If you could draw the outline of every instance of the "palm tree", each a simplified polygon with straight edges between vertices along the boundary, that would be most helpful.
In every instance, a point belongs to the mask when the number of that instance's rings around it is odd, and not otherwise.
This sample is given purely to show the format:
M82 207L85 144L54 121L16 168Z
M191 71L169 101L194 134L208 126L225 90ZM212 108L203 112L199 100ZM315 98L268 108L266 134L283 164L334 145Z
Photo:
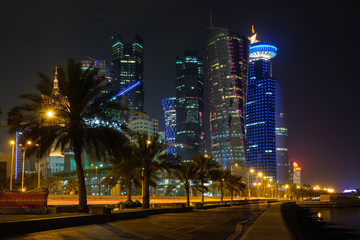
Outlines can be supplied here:
M165 162L163 161L167 159L165 154L166 144L159 140L159 135L155 134L149 138L146 132L136 133L136 141L137 145L136 154L137 158L141 161L143 182L143 208L149 208L150 202L150 193L151 177L155 177L158 170L165 168Z
M72 193L76 195L78 194L78 183L76 178L70 178L65 186L64 185L65 191L66 193L70 194Z
M228 179L231 174L231 171L227 170L217 169L211 172L211 180L214 181L211 186L211 187L214 191L215 189L219 191L220 193L220 199L221 203L223 203L224 189L224 182Z
M48 189L50 193L52 189L54 194L55 195L57 190L62 190L62 187L63 183L61 182L61 178L58 176L50 176L52 177L48 177L44 182L44 187Z
M105 178L102 183L112 188L122 179L126 185L127 197L127 201L131 201L132 184L133 182L137 188L141 186L140 182L141 176L141 163L135 154L136 149L136 145L128 143L123 147L123 151L121 153L115 154L115 156L107 158L106 162L111 164L112 166L111 170L110 170Z
M172 172L173 176L175 177L177 181L174 181L172 185L169 187L175 187L174 188L180 185L180 188L184 189L186 194L186 204L188 208L190 205L190 189L193 188L198 187L196 180L196 173L197 171L194 164L191 162L181 162Z
M211 175L211 171L219 167L217 162L215 161L210 157L206 154L200 153L196 154L192 157L192 160L197 171L197 178L200 182L200 186L199 188L201 195L201 202L203 205L204 201L204 195L205 191L208 191L207 186L206 188L204 184L207 182Z
M242 192L245 190L246 186L246 185L242 180L242 176L240 176L235 174L231 174L225 179L224 180L224 188L229 191L231 199L231 204L233 204L233 197L235 192Z
M82 71L80 63L75 63L73 59L68 59L66 71L59 66L56 71L55 75L59 84L53 87L53 82L42 73L39 74L40 80L36 86L40 94L27 94L19 96L28 102L9 111L8 120L8 125L11 131L30 129L32 130L26 133L28 138L35 140L38 139L41 148L40 153L43 156L54 149L59 149L62 151L66 148L70 148L74 153L79 189L79 212L88 212L85 182L82 161L82 156L84 151L90 154L93 154L100 158L106 155L112 148L115 143L119 146L119 143L124 142L124 136L117 128L118 126L114 120L115 111L121 111L123 106L113 101L108 101L116 94L111 89L112 85L104 78L99 78L95 79L98 69L94 68L89 68ZM55 115L51 121L45 118L45 112L50 109L53 111ZM97 122L107 123L101 125Z

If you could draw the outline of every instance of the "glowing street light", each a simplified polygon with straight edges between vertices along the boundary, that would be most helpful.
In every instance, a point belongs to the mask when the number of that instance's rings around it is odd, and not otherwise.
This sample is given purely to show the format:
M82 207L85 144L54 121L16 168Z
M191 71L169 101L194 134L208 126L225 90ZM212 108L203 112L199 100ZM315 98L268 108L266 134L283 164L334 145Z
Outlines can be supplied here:
M54 112L52 111L48 111L46 114L48 118L50 118L54 117Z
M41 148L40 144L41 136L39 136L39 144L35 145L39 147L39 151L38 168L38 188L40 188L41 182L41 158L40 156ZM51 110L50 110L46 112L46 117L49 118L53 118L54 116L54 112ZM45 167L44 176L46 179L47 162L45 158ZM40 119L39 128L41 128L41 117Z

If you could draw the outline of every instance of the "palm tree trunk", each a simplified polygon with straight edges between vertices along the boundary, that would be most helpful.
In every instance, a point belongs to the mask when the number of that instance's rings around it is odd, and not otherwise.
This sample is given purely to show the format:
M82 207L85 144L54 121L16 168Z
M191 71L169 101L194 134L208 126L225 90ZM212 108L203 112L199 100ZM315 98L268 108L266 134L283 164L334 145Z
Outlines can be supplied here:
M149 190L150 182L150 174L148 173L144 173L143 190L143 208L149 208L150 202L150 194Z
M185 184L186 199L186 206L189 207L190 207L190 188L188 183Z
M204 182L202 178L201 183L201 203L204 204Z
M76 150L74 146L74 157L76 164L76 169L78 181L79 195L79 212L86 213L88 213L87 199L87 195L86 190L85 181L83 169L81 162L81 150L77 149Z
M231 193L231 205L233 205L233 199L234 191L230 191Z
M131 180L129 176L127 179L127 201L131 201Z
M223 186L221 183L220 188L220 200L222 204L223 202L223 198L224 194L223 190Z

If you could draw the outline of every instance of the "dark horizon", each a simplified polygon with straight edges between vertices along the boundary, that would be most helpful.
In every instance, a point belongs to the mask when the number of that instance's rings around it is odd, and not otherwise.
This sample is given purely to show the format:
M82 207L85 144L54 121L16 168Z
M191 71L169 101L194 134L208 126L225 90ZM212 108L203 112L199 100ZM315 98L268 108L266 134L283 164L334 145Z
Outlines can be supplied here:
M289 142L289 157L299 163L302 168L302 183L317 184L335 188L339 191L345 188L360 188L360 176L357 172L360 166L356 150L360 129L357 125L359 114L357 110L360 102L355 84L358 75L356 65L359 50L352 43L359 32L355 1L349 3L341 2L316 1L309 4L301 2L277 1L238 2L233 0L219 1L197 1L170 2L163 0L149 2L141 0L132 3L85 1L78 2L54 0L36 4L26 1L4 3L0 17L3 28L1 65L3 69L0 99L0 107L3 113L1 120L6 122L6 113L21 102L18 96L23 93L34 92L37 79L36 71L40 71L51 77L56 64L64 66L67 59L73 56L78 62L89 57L111 61L111 37L120 33L124 41L131 41L136 33L144 39L144 72L145 110L151 117L159 119L160 129L164 129L164 119L160 99L175 96L175 55L181 55L186 50L196 50L204 59L204 82L207 82L205 29L210 23L210 7L212 11L213 26L228 28L244 36L251 36L251 26L255 25L259 40L271 43L278 48L278 54L273 60L273 76L283 84L285 106L288 116ZM4 134L7 130L4 125L1 129L0 152L10 152L9 137Z

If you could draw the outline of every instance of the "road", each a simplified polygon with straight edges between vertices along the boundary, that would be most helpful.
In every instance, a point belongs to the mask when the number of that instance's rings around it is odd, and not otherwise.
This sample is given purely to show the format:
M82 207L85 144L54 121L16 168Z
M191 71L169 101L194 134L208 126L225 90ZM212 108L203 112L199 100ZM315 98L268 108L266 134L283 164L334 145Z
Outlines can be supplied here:
M204 210L197 210L193 212L184 213L168 214L153 215L146 218L142 218L130 220L126 220L97 224L47 231L32 233L10 237L4 239L30 239L34 240L65 239L148 239L165 240L170 239L183 240L187 240L191 239L196 240L213 240L225 239L235 231L237 223L245 220L257 213L261 209L266 208L266 204L254 204L254 205L226 207Z

